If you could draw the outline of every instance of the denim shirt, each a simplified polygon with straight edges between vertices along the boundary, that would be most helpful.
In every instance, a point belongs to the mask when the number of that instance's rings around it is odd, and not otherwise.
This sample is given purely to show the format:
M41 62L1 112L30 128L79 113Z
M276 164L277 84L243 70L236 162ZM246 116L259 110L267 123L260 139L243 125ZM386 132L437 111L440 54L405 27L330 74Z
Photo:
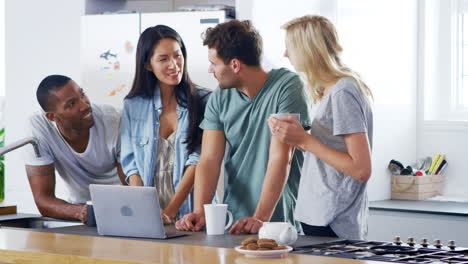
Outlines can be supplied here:
M162 105L160 93L160 89L156 87L153 98L133 97L124 100L124 107L122 115L120 132L121 136L121 164L128 183L128 177L134 174L138 174L142 179L144 186L154 186L154 174L156 167L156 161L158 150L159 128L159 117L162 112ZM184 143L189 132L189 114L187 109L183 106L177 105L176 109L178 115L176 137L174 143L175 152L174 161L173 184L176 191L181 180L186 166L195 165L198 163L200 152L200 147L196 152L188 153L188 144ZM179 215L183 215L192 212L193 198L193 193L191 193L179 208ZM203 104L206 104L208 97L209 91L196 88Z

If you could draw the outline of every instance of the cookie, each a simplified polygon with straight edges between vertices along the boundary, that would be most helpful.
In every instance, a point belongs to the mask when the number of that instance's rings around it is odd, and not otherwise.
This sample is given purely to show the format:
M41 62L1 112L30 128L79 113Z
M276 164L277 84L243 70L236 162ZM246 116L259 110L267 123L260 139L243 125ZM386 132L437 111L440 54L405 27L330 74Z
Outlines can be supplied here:
M283 245L275 247L274 246L273 250L280 250L287 249L287 247Z
M259 239L256 241L262 243L265 242L272 242L276 243L277 242L273 239L263 238Z
M272 249L278 246L278 245L274 240L273 242L269 241L259 241L261 240L257 241L258 246L261 248L267 248Z
M269 250L278 250L285 249L288 247L284 246L279 246L275 240L266 238L258 239L254 237L250 237L245 239L241 242L241 249L252 250L266 251Z
M257 243L257 238L253 237L250 237L242 241L241 245L244 246L245 246L252 243Z
M247 245L246 244L246 248L249 250L257 250L259 248L257 244L255 243L251 243Z
M262 251L273 250L271 248L261 247L260 247L256 250Z

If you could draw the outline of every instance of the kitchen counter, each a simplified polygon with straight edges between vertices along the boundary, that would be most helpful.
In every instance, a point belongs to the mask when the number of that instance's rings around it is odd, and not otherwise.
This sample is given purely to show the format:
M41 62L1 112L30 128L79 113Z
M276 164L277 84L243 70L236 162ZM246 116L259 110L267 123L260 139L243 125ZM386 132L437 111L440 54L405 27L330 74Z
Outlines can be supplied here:
M248 237L253 236L254 235L235 235L227 234L219 236L220 235L214 235L210 236L203 232L193 232L189 235L167 239L133 238L127 237L118 237L122 239L140 241L148 241L164 243L172 243L188 245L196 245L212 247L233 248L240 245L241 241ZM47 232L65 234L80 235L98 237L102 237L97 232L97 227L79 226L66 227L60 228L46 229L42 232ZM327 237L317 237L299 236L294 246L301 246L321 243L338 240L337 238ZM175 231L175 226L165 226L167 232Z
M250 235L235 235L207 236L205 232L196 232L189 236L182 237L165 240L129 238L105 237L97 235L96 228L84 226L67 227L37 230L4 227L0 227L0 262L11 263L107 263L251 263L319 263L354 264L375 263L379 262L291 254L284 258L273 258L263 259L246 257L231 248ZM307 237L301 236L295 246L318 243L335 240L336 238Z
M369 209L384 210L392 211L409 212L421 213L440 214L449 215L468 216L468 203L454 202L434 201L420 200L422 201L404 200L383 200L381 201L373 201L369 203Z
M214 247L233 248L241 243L242 240L253 235L232 235L228 234L221 236L213 235L215 236L210 236L203 232L188 232L190 235L166 239L137 238L125 237L118 237L120 238L129 240L148 241L167 243L171 243L206 246ZM78 235L98 237L102 237L97 232L97 228L84 225L80 225L52 228L41 229L37 228L28 228L27 230L42 232L62 234ZM321 243L338 240L337 238L329 237L321 237L299 236L294 246L301 246ZM0 218L0 225L11 220L26 219L32 219L57 220L55 219L32 214L17 214L13 215L6 215ZM169 226L165 226L166 232L176 232L174 225ZM5 226L2 228L17 229L25 230L23 228L18 228L9 226ZM78 222L63 220L67 222L79 224Z

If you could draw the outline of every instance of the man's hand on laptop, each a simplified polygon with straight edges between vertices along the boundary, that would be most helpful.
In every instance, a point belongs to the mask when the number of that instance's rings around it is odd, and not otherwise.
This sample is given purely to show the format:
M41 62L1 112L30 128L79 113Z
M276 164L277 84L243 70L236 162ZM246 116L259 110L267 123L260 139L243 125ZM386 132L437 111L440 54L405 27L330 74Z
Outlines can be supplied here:
M179 220L177 221L175 225L177 230L188 231L200 231L203 226L204 228L205 224L205 218L204 214L194 212L185 215Z

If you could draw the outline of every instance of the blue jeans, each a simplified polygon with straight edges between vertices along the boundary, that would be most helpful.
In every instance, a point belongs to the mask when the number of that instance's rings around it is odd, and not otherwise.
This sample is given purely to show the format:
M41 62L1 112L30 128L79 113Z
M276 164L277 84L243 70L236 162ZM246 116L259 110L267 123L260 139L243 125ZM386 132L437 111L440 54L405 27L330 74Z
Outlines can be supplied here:
M338 237L335 233L331 228L330 226L316 226L308 225L304 223L301 222L301 225L303 229L304 234L309 236L313 236L332 237Z

